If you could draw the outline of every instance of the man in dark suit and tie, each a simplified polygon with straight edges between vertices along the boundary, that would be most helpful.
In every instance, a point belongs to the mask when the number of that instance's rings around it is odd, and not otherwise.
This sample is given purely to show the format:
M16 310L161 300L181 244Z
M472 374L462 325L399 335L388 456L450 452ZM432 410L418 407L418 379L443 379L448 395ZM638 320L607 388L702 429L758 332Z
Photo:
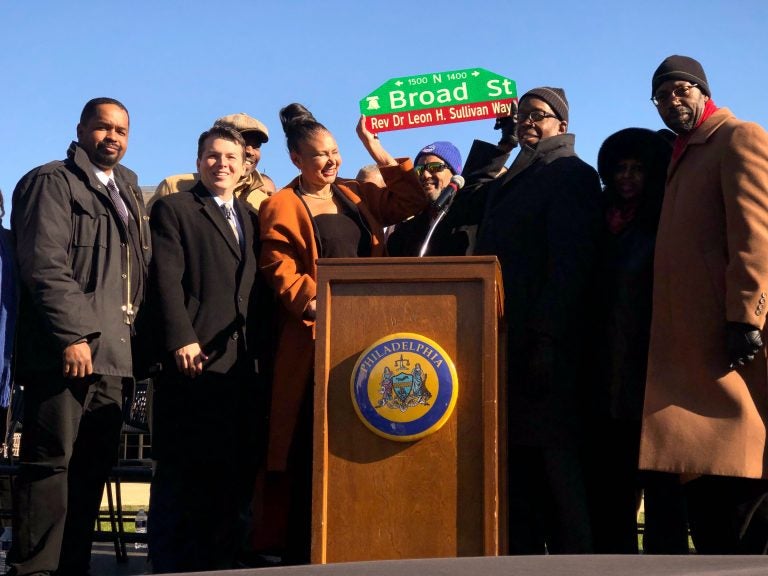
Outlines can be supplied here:
M149 527L150 554L155 573L231 569L244 537L242 513L250 497L258 461L263 409L256 345L256 284L259 235L256 214L245 204L232 194L245 169L245 143L242 136L232 128L216 126L199 136L197 165L201 180L191 190L161 198L153 207L152 236L158 251L150 272L151 287L150 301L161 368L155 389L153 447L157 465L151 488Z

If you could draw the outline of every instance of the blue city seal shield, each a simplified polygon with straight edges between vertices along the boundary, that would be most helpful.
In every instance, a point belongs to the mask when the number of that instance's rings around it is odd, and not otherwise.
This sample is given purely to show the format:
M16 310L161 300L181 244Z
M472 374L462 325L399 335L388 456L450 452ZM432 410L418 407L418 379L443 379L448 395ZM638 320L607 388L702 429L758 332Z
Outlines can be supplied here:
M396 441L413 441L439 430L450 418L458 397L458 381L453 361L436 342L414 333L394 333L379 339L360 354L351 377L351 397L354 408L364 425L377 435Z

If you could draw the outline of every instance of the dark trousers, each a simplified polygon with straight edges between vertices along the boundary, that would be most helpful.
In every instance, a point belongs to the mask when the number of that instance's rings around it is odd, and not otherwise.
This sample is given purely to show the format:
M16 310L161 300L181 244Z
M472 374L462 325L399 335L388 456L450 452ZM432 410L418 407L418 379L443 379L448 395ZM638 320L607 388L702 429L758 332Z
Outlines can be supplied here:
M677 474L652 471L642 471L640 477L644 492L645 526L643 538L643 550L645 554L676 555L689 553L688 532L688 520L685 494Z
M153 450L157 463L150 490L150 506L148 524L149 553L155 573L184 572L232 569L245 543L249 519L246 514L251 500L256 472L262 456L264 402L255 376L236 377L206 373L193 380L175 374L158 378L156 382L154 402Z
M637 464L639 445L639 423L605 419L595 420L586 452L587 456L587 482L595 553L604 554L634 554L638 553L637 530L637 512L639 496L639 486Z
M237 461L214 460L196 465L158 460L151 487L149 524L148 529L150 552L154 573L183 572L232 569L244 542L246 526L242 517L243 508L247 505L253 484L253 475L245 475L239 464L250 455L242 454ZM245 479L250 479L246 491L244 484Z
M509 469L509 553L513 555L550 554L568 554L591 553L593 548L581 454L577 448L530 447L511 445L509 449L508 465Z
M313 398L311 392L313 388L309 386L300 411L298 429L292 445L289 456L287 477L290 489L290 504L288 513L287 534L287 541L283 560L287 565L309 564L311 557L312 499L312 460L313 438Z
M637 515L641 488L645 495L645 527L643 539L643 551L647 554L688 554L688 530L685 509L685 499L677 475L655 472L639 472L638 467L640 436L640 422L631 420L603 419L594 421L587 451L587 481L595 554L638 554L638 534Z
M55 375L25 381L24 424L21 443L20 468L14 491L14 537L8 562L18 575L56 572L62 575L84 575L89 569L93 533L107 476L116 461L122 420L122 394L124 378L98 375L72 381Z
M684 485L687 500L689 520L692 539L697 553L725 555L730 554L766 554L768 550L768 481L743 478L716 476L703 476Z

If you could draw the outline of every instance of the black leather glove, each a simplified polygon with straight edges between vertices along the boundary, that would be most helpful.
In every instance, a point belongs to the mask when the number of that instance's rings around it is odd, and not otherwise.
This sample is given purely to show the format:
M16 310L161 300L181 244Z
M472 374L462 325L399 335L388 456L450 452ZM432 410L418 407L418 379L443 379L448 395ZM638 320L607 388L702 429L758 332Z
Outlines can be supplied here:
M494 127L495 130L501 130L501 137L498 143L498 146L508 152L518 146L518 140L516 132L518 107L514 99L511 103L511 111L509 115L497 118Z
M746 323L736 322L726 322L726 346L729 362L729 368L733 370L753 360L755 356L763 346L763 343L760 330L752 325Z

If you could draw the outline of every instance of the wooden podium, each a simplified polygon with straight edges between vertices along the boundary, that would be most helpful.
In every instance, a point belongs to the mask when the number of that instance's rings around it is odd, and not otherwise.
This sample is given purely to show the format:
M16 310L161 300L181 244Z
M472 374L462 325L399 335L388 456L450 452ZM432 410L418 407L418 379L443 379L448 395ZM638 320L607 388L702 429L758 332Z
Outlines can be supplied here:
M394 559L497 555L505 552L506 503L501 478L505 477L505 410L498 374L503 374L500 358L499 314L503 300L499 267L495 257L437 257L431 258L320 259L318 263L318 309L315 378L312 527L312 563ZM377 341L393 333L415 333L436 342L454 362L459 390L452 414L441 428L419 439L402 443L376 434L358 417L351 395L351 378L361 354Z

